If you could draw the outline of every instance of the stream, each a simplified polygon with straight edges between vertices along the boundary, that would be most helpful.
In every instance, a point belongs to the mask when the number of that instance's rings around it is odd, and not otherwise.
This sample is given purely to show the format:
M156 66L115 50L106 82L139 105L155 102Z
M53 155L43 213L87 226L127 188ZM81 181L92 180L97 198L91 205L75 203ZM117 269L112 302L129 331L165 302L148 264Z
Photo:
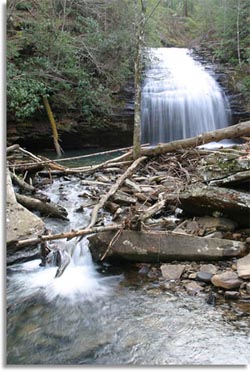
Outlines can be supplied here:
M153 281L149 282L138 275L138 267L112 266L106 263L100 266L93 264L88 248L88 241L86 237L76 245L72 260L62 276L55 279L56 267L40 267L40 258L8 266L6 287L7 295L7 365L108 365L237 365L250 363L249 347L250 343L249 332L250 319L245 306L232 302L228 302L214 307L207 304L204 295L195 296L171 291L162 291ZM43 186L42 192L48 195L53 202L58 202L68 210L68 221L45 218L46 225L55 233L81 228L88 224L91 210L85 207L81 213L75 211L90 200L78 196L89 191L76 176L69 179L55 179L51 185ZM57 245L68 247L76 244L76 238L67 242L63 240L56 241Z

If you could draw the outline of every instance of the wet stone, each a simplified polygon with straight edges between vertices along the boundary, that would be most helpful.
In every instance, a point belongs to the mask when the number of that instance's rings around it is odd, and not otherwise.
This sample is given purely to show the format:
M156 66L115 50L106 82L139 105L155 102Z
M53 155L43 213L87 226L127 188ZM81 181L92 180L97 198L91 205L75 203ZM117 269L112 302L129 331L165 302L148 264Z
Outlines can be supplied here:
M146 275L149 273L150 267L147 265L143 265L138 272L138 274L143 275L141 276Z
M216 301L217 297L216 294L210 291L207 297L206 302L208 304L214 306L216 305Z
M237 291L225 291L224 295L225 299L230 300L235 300L239 299L240 295L241 294Z
M185 284L184 286L187 292L191 295L195 295L204 289L203 288L201 285L194 281L192 281L190 282Z
M196 272L189 274L188 278L194 280L192 279L196 279L197 275L197 272Z
M168 264L164 264L160 267L162 274L162 276L167 280L179 280L182 275L184 271L185 267L185 265L178 264L174 265Z
M212 276L214 275L208 272L198 272L196 278L197 280L203 282L208 283L212 282L211 281Z
M217 273L217 269L215 265L211 264L203 264L205 265L201 265L200 270L200 272L205 272L213 274L216 274Z
M237 272L239 277L245 279L250 279L250 254L248 254L248 255L242 258L238 259L237 264Z
M227 271L221 274L214 275L211 280L214 286L222 288L229 290L234 289L236 289L240 287L242 282L238 277L238 276L235 272Z

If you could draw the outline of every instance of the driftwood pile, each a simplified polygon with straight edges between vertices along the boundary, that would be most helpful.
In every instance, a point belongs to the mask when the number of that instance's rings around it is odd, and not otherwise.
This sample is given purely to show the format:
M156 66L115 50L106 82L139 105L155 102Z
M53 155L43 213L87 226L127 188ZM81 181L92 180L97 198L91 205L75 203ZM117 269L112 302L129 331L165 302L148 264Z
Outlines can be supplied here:
M83 186L87 186L92 210L91 220L88 225L77 231L54 235L45 234L35 238L16 241L16 247L32 245L51 240L78 237L91 234L96 234L89 238L92 256L96 261L115 258L122 258L134 261L164 261L184 257L196 260L204 258L213 259L224 257L241 256L247 253L249 238L250 197L249 193L250 149L249 141L250 133L250 122L247 122L185 140L160 145L155 148L142 148L142 156L133 162L132 151L128 150L121 156L98 165L73 168L68 168L54 161L32 154L17 145L7 148L7 160L13 182L27 195L16 194L18 202L32 210L39 210L41 214L64 219L67 215L67 210L46 200L34 186L36 176L47 176L52 183L53 176L74 174L78 176ZM197 147L197 145L215 140L235 137L244 138L244 143L231 148L214 150ZM103 215L108 215L112 222L103 226ZM174 245L174 252L169 248Z

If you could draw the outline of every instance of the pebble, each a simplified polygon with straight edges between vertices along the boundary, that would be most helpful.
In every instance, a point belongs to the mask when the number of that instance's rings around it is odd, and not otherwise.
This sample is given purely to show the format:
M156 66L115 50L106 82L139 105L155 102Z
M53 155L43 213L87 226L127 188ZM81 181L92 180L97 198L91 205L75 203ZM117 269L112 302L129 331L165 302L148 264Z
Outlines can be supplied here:
M162 274L162 276L167 280L176 280L180 279L185 268L185 265L177 264L176 265L172 264L164 264L160 267Z
M211 264L203 264L205 265L201 265L200 270L200 272L205 272L213 274L216 274L217 273L217 269L215 265Z
M185 288L187 292L191 295L195 295L204 289L202 288L204 287L202 287L197 283L194 281L192 281L184 285Z
M207 283L211 283L211 279L213 275L214 274L212 274L208 272L198 272L197 275L197 277L196 277L198 281L204 282Z
M211 292L208 294L207 300L206 298L206 303L210 305L214 306L216 305L216 301L217 297L215 293Z
M237 291L225 291L224 295L225 299L230 300L235 300L239 299L240 295L241 294Z

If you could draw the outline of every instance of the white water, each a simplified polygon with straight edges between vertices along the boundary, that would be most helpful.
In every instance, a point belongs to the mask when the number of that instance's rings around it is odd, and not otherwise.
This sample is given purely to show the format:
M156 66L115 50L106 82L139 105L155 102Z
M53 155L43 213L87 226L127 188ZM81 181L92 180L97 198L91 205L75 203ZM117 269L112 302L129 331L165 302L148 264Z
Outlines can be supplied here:
M137 273L122 271L124 275L114 276L107 276L102 266L102 275L98 272L87 249L87 242L85 238L78 244L74 254L74 258L61 277L55 279L56 267L39 267L40 259L21 264L16 264L8 267L7 286L7 365L105 365L109 366L146 365L188 365L245 364L250 361L248 349L250 343L249 334L249 318L240 316L240 308L236 312L238 317L231 321L226 318L222 308L209 306L205 301L205 296L193 297L168 291L163 292L153 283L143 283ZM89 200L77 197L87 190L78 178L72 178L70 182L56 180L42 191L50 196L52 201L60 203L69 211L69 222L47 219L46 223L54 233L82 227L89 223L89 210L79 214L75 210ZM60 241L54 242L62 247L74 245L76 239L69 241ZM226 305L226 310L232 310Z
M142 91L142 143L149 143L153 145L158 143L191 137L205 132L214 130L228 126L231 116L229 104L222 90L214 79L199 62L195 61L189 54L188 49L176 48L149 48L148 54L150 62L145 76L144 85Z
M58 267L52 266L41 267L39 259L20 264L17 264L9 268L11 275L9 279L9 299L20 298L27 298L38 293L43 295L47 301L52 301L57 298L61 298L73 301L95 300L99 297L111 294L113 290L114 279L111 277L103 277L97 271L88 248L88 240L85 238L78 243L76 238L70 241L62 240L55 241L54 244L62 249L70 250L74 251L71 261L63 273L60 277L54 278ZM67 208L69 222L64 222L60 220L46 219L46 226L54 233L59 233L81 228L84 224L88 224L89 220L89 209L80 214L75 212L76 208L85 203L83 198L79 198L79 194L82 194L85 189L80 183L79 179L72 178L72 182L62 184L59 180L55 180L44 192L52 201L63 205Z

